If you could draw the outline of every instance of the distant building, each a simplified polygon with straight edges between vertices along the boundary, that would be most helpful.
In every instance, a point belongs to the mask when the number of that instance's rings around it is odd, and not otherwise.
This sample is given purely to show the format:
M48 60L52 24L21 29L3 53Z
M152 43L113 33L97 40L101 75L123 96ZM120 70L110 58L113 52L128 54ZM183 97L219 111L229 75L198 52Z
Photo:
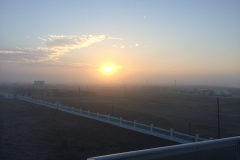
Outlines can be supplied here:
M196 89L194 88L180 88L179 92L180 91L182 93L188 93L192 94L196 93Z
M208 89L199 89L197 92L197 94L203 95L207 96L210 95L210 90Z
M44 87L45 82L43 81L34 81L34 88L36 88L43 89Z
M230 91L222 89L223 90L215 89L199 89L198 92L198 94L208 96L232 96L232 93Z
M215 96L232 96L232 93L230 91L226 90L211 90L210 93L210 95Z

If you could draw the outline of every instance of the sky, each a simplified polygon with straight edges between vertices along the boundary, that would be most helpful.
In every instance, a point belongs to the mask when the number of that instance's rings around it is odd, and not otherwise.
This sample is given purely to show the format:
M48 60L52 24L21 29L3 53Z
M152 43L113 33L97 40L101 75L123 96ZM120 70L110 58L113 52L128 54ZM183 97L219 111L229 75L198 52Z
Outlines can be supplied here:
M47 83L126 83L143 84L147 82L151 84L174 84L175 80L180 84L217 85L235 87L240 88L240 0L234 0L159 0L121 0L117 1L109 0L90 0L86 1L70 0L43 0L39 1L25 0L0 0L0 83L32 82L36 80L43 80Z

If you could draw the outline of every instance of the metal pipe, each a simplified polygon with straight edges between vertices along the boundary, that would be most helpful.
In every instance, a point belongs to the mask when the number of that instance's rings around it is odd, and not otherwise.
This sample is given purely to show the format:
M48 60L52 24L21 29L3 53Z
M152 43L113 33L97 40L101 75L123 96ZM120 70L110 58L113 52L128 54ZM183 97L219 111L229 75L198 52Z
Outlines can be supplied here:
M226 147L236 145L236 159L239 160L239 154L240 150L239 148L240 140L240 136L236 136L238 137L225 138L223 139L211 140L200 142L190 143L178 145L163 147L148 149L123 153L108 155L96 157L86 159L89 160L131 160L136 159L140 160L144 160L154 158L156 158L181 154L198 151L207 150L217 148Z

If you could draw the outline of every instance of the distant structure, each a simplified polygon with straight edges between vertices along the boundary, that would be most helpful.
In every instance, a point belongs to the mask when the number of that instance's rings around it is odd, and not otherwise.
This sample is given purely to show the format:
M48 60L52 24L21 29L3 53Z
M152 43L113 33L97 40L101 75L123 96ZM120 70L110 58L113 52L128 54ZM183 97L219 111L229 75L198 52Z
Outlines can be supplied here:
M179 92L183 93L187 93L194 94L197 92L197 89L193 88L180 88Z
M210 91L212 90L208 89L198 89L197 94L202 95L209 96L210 95Z
M44 87L45 82L43 81L34 81L34 88L43 89Z
M226 90L222 89L224 90L220 90L214 89L215 90L210 90L210 93L208 94L215 96L232 96L232 93L230 91Z
M211 96L231 96L231 93L229 91L225 90L210 89L199 89L197 93L200 95Z
M204 89L188 88L180 88L179 92L182 93L196 94L200 95L209 96L232 96L232 93L230 91L223 89Z

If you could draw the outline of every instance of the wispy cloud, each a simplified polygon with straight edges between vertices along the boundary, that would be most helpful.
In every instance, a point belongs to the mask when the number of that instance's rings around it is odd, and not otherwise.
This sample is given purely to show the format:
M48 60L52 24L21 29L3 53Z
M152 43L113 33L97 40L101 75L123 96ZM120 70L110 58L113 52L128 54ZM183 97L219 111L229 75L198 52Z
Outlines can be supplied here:
M76 36L68 35L70 36L62 35L52 35L50 34L44 37L39 37L39 39L43 42L43 46L32 49L30 48L20 49L22 48L14 49L0 49L0 57L2 61L6 61L6 62L10 61L23 62L38 62L53 61L57 61L60 56L65 54L71 51L71 50L78 49L91 46L92 45L99 42L110 39L117 40L123 40L120 38L115 38L105 35L90 35ZM73 65L77 66L80 64L74 64Z
M124 39L120 38L108 37L108 39L113 40L122 40Z
M46 60L58 59L58 57L70 51L70 50L79 49L85 47L87 47L95 43L100 42L104 40L106 40L107 35L101 35L77 36L53 35L49 35L45 38L44 36L44 38L40 37L40 39L44 41L45 47L41 47L37 48L37 50L41 50L49 53L48 59L43 59Z
M3 49L1 50L0 48L0 59L5 61L20 62L38 62L44 59L48 59L48 53L44 51L41 50L28 48L24 49L18 48L20 49L9 50Z

